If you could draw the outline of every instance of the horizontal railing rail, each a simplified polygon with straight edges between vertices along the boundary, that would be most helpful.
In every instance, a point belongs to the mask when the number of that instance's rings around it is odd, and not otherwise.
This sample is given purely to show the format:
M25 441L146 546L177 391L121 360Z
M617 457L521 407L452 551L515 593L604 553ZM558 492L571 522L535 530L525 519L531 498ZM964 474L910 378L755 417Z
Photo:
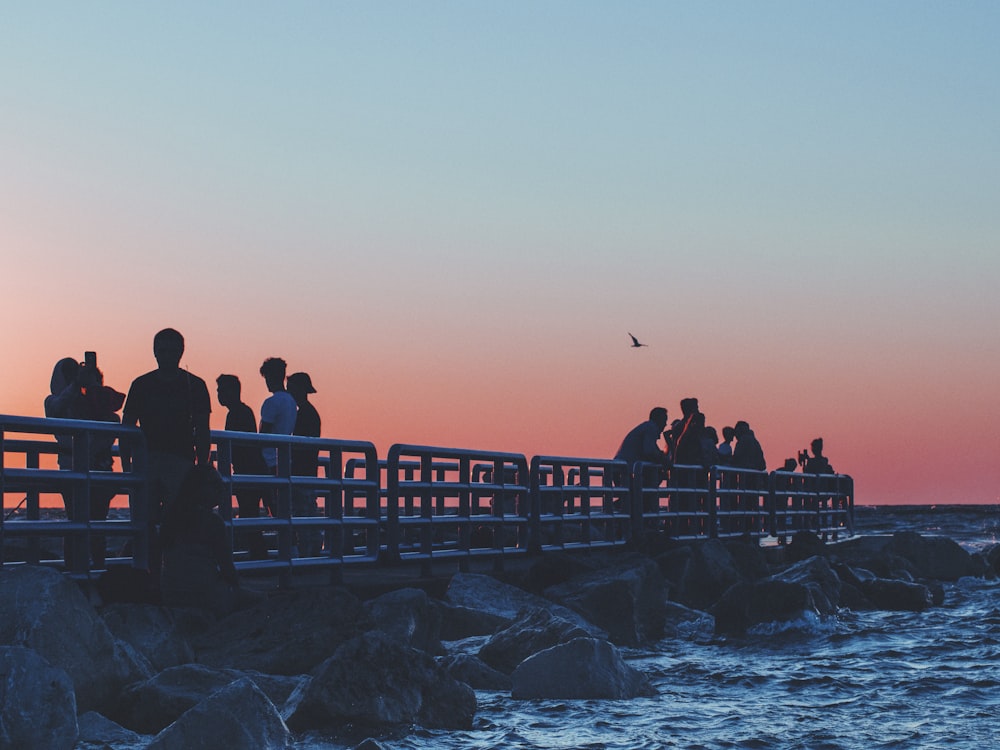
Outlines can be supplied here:
M425 572L436 560L454 560L464 570L473 558L491 559L498 569L506 558L538 552L622 547L651 532L679 540L744 537L756 540L771 536L780 545L800 530L815 533L825 540L853 534L854 488L851 476L754 471L726 466L669 466L577 457L535 456L529 461L523 454L413 445L393 445L382 460L371 442L265 434L212 431L213 455L231 498L218 509L228 528L238 570L288 576L302 569L326 569L337 580L345 567L399 562L419 564ZM141 430L112 423L0 415L0 486L4 508L0 520L0 562L17 560L61 566L77 576L92 572L86 547L107 537L123 537L126 549L106 561L148 567L152 526L147 514L147 455ZM114 440L127 440L133 459L130 471L91 468L94 446L108 447ZM273 474L242 474L233 470L234 452L276 449L278 461ZM93 495L128 500L128 517L92 518L87 509ZM294 474L297 451L315 457L316 475ZM48 496L49 505L65 506L68 512L43 512L41 499ZM63 551L44 546L46 538L66 543Z

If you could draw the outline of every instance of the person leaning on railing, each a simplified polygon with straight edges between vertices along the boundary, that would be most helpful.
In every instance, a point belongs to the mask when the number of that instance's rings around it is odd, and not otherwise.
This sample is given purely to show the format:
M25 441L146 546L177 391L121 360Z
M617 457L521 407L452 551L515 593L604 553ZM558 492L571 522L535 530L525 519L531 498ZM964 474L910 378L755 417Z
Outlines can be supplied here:
M630 469L637 462L653 463L660 466L645 469L643 475L643 487L658 487L662 477L661 467L666 467L669 462L668 455L659 448L658 442L668 422L667 408L655 407L650 411L648 420L636 426L626 435L614 457L615 461L624 461ZM614 477L619 486L628 484L628 477Z

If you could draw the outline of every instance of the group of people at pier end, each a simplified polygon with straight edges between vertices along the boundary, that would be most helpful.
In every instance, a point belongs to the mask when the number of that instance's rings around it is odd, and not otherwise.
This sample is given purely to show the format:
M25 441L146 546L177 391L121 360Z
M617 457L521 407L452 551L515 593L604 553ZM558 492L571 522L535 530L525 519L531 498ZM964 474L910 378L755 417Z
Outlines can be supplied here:
M213 509L228 500L222 478L211 462L210 414L211 401L205 380L179 367L185 348L182 334L170 327L157 332L152 343L157 368L135 379L126 395L104 384L103 375L90 353L82 364L70 357L57 361L44 405L46 417L106 421L139 427L146 441L148 486L146 508L130 507L132 517L148 520L150 541L150 585L167 602L202 603L217 608L233 595L238 582L224 521ZM219 403L227 409L226 431L320 437L321 419L308 395L316 392L309 373L299 372L286 376L286 362L279 358L268 358L259 368L270 394L261 407L259 429L252 409L241 400L241 380L234 374L221 374L216 380ZM233 445L232 468L236 474L273 475L277 473L277 449ZM236 492L240 518L258 517L262 509L273 516L287 515L288 508L279 507L279 494L256 489ZM106 520L114 491L93 489L88 508L77 508L71 493L64 493L67 516L75 520ZM297 447L291 451L291 470L294 475L317 476L319 461L317 449ZM91 534L90 550L80 551L70 539L65 548L67 558L89 554L92 568L104 568L106 541L101 535ZM113 439L90 441L89 469L111 470ZM294 515L317 515L316 493L296 488L291 498ZM253 558L267 557L263 533L256 530L237 540ZM72 437L57 435L59 468L73 469ZM317 555L322 544L319 531L299 535L300 554ZM123 470L131 470L132 448L124 438L118 446Z
M697 398L690 397L680 400L681 417L670 422L667 409L659 405L649 412L649 419L636 426L625 436L614 458L631 466L638 462L649 464L644 470L643 483L646 487L658 485L662 478L662 468L677 465L708 467L718 465L762 471L767 469L763 450L748 422L742 420L723 428L721 441L715 427L707 425L705 416L700 410ZM797 457L785 461L782 471L795 471L799 465L804 473L833 474L833 469L823 454L823 439L817 438L811 442L812 457L807 451L801 451Z

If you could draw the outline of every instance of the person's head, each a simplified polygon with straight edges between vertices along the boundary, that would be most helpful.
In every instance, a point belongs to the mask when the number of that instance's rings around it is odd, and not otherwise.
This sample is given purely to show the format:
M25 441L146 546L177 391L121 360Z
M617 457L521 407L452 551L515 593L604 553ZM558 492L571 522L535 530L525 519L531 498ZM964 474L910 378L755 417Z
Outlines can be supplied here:
M682 415L685 417L689 416L698 412L698 402L697 398L690 397L681 400L680 405Z
M80 364L75 358L67 357L58 361L54 367L50 382L50 394L56 395L63 391L66 387L75 381L80 369Z
M654 407L649 414L649 420L658 426L658 429L662 432L665 428L668 422L668 413L666 408L662 407Z
M786 472L794 472L797 467L797 459L793 458L789 458L785 460L784 465L782 470Z
M822 456L823 450L823 438L817 438L811 441L811 449L814 456L818 457Z
M166 328L155 334L153 342L153 352L159 368L162 371L168 372L177 370L184 351L184 338L176 329Z
M236 405L241 402L241 382L237 376L229 374L222 374L217 377L217 394L219 403L223 406L228 408Z
M750 428L749 424L745 421L742 420L737 422L734 427L734 434L736 438L739 438L746 434L750 432Z
M272 357L265 360L260 369L260 374L264 377L268 390L272 392L280 391L285 389L286 362L280 358Z
M717 430L712 426L704 426L704 433L707 437L712 443L718 443L719 441Z
M286 389L293 397L297 403L308 401L308 394L315 393L316 391L312 384L310 376L304 372L297 372L288 376L287 380Z
M723 441L727 443L731 442L735 437L736 433L734 428L730 426L724 426L722 433L723 437Z

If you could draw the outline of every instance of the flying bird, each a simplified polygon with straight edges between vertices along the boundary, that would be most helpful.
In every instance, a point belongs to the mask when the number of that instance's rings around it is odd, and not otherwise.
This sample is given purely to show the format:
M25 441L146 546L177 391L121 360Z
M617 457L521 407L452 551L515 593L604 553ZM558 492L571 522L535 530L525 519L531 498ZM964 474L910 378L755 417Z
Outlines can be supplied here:
M641 343L638 340L632 333L628 333L632 340L632 348L636 348L645 346L649 346L647 344Z

